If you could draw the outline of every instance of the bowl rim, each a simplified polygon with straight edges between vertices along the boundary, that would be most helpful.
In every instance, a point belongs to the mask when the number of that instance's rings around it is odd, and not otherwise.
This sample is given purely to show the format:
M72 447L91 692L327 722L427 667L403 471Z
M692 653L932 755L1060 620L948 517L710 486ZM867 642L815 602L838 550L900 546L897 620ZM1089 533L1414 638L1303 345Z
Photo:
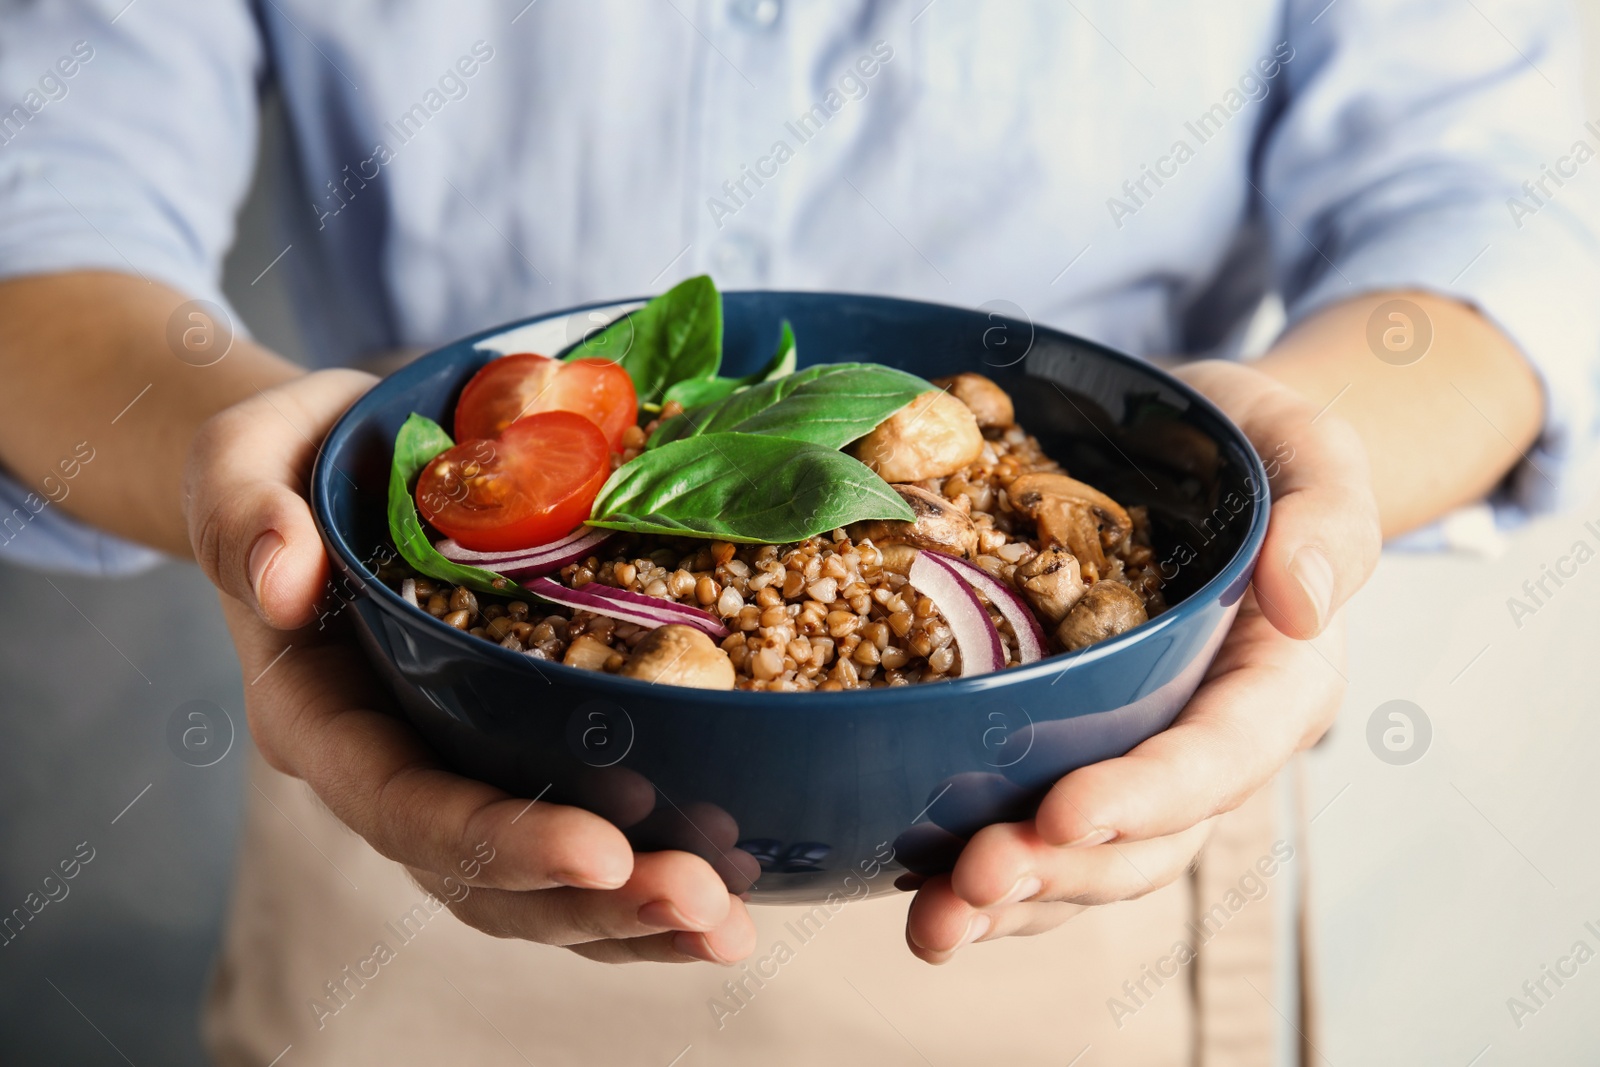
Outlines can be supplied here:
M1029 322L1030 328L1148 374L1212 416L1244 455L1260 492L1249 497L1253 510L1241 545L1210 580L1154 620L1078 651L1047 656L1034 663L973 676L905 686L834 692L806 691L775 693L670 686L533 659L455 628L409 605L366 566L331 520L332 460L379 392L404 391L411 380L427 377L434 362L477 350L480 342L510 331L586 311L636 306L649 296L596 301L544 312L488 328L434 348L377 382L342 414L319 447L309 484L314 521L325 544L380 610L406 624L432 627L434 635L472 655L484 655L510 669L528 670L546 684L553 683L544 672L623 702L628 697L670 690L712 706L775 707L785 713L843 710L862 698L890 705L922 702L933 696L951 699L1055 676L1052 685L1073 668L1089 665L1180 625L1251 573L1265 538L1271 503L1270 486L1261 457L1237 424L1204 395L1160 367L1100 343L1051 327ZM744 295L820 297L979 314L979 309L886 295L812 290L743 289L722 291L723 296Z

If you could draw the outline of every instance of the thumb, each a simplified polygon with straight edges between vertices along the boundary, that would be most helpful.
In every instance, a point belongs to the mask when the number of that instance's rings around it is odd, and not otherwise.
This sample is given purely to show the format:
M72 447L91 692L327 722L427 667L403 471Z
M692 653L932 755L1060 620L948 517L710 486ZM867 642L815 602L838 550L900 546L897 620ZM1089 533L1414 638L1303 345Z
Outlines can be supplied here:
M1249 367L1208 361L1183 368L1178 374L1206 394L1241 427L1265 463L1273 495L1268 530L1252 581L1262 613L1279 631L1294 638L1311 638L1322 632L1336 612L1370 577L1382 549L1381 527L1364 444L1354 428L1330 412L1320 414L1291 388Z
M205 575L225 593L252 607L267 624L281 629L299 628L313 620L328 577L327 559L306 498L310 474L324 436L344 410L376 380L356 371L332 370L310 374L258 394L215 415L201 426L190 448L185 478L185 509L192 549Z

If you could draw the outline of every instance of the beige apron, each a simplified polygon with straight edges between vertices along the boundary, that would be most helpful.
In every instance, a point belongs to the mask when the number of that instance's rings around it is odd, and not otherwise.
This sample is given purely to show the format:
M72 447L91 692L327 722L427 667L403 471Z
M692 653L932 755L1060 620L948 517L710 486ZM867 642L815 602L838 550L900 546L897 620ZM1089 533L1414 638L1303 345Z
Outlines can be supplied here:
M966 1064L1269 1067L1278 1009L1294 1020L1291 1005L1272 1006L1274 958L1273 894L1288 891L1287 878L1259 873L1274 845L1271 788L1223 820L1193 875L1135 901L1091 909L1050 934L971 946L942 968L912 958L904 946L905 893L851 903L820 923L794 926L804 908L753 907L766 978L743 967L595 964L558 948L486 937L437 910L399 867L338 823L302 785L252 758L250 797L231 914L207 1007L206 1041L219 1067L428 1064L518 1065L641 1064L649 1067L860 1062L884 1065ZM1174 949L1180 942L1198 947L1192 963Z

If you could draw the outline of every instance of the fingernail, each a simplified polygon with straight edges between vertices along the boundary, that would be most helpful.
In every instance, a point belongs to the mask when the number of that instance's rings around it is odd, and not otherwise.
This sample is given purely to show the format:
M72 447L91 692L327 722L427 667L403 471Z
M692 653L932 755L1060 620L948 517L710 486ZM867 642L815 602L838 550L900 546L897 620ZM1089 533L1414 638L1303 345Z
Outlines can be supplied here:
M1042 882L1037 876L1027 875L1018 880L1004 898L997 902L998 905L1014 904L1033 897L1042 890Z
M654 900L640 907L637 913L638 920L641 924L663 929L690 930L701 929L703 925L689 920L670 900Z
M1117 830L1106 827L1098 827L1079 838L1067 843L1066 847L1087 847L1107 843L1115 839L1119 835Z
M1324 625L1330 612L1334 583L1334 574L1332 566L1325 554L1318 547L1306 546L1297 551L1292 558L1289 568L1291 574L1301 585L1316 611L1319 630Z
M563 871L558 871L551 874L551 879L559 885L574 888L598 890L617 890L627 883L627 876L615 876L608 878L600 878Z
M261 584L266 572L276 555L286 545L283 537L274 530L270 530L258 536L251 548L247 564L248 575L252 590L259 605L261 601Z
M671 942L675 951L685 956L728 967L729 962L721 958L712 950L704 937L697 933L679 932L674 935Z
M974 942L986 935L992 927L992 919L987 913L977 913L969 922L958 948Z

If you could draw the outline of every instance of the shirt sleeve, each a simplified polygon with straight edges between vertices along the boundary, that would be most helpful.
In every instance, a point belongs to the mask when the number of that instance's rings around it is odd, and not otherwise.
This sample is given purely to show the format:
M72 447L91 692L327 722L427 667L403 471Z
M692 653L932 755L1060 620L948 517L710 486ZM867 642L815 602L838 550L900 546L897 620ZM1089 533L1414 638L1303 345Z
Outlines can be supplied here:
M1503 520L1578 503L1595 485L1600 439L1600 232L1600 124L1584 124L1578 29L1566 4L1541 0L1405 0L1288 0L1289 99L1263 142L1258 168L1263 211L1291 324L1333 302L1371 291L1412 288L1452 297L1476 307L1517 345L1543 382L1547 418L1540 436L1493 501Z
M226 307L220 286L222 259L233 238L234 215L251 181L257 132L257 89L263 61L260 34L246 0L51 0L0 0L0 278L87 269L127 272ZM52 505L33 512L43 493L0 469L0 505L10 517L30 516L23 532L0 534L0 558L57 569L120 574L151 565L160 556L80 524Z
M147 570L166 558L158 551L115 537L79 521L64 513L44 491L28 488L0 472L0 559L37 570L104 576L123 576ZM56 478L51 485L59 487L62 483Z

